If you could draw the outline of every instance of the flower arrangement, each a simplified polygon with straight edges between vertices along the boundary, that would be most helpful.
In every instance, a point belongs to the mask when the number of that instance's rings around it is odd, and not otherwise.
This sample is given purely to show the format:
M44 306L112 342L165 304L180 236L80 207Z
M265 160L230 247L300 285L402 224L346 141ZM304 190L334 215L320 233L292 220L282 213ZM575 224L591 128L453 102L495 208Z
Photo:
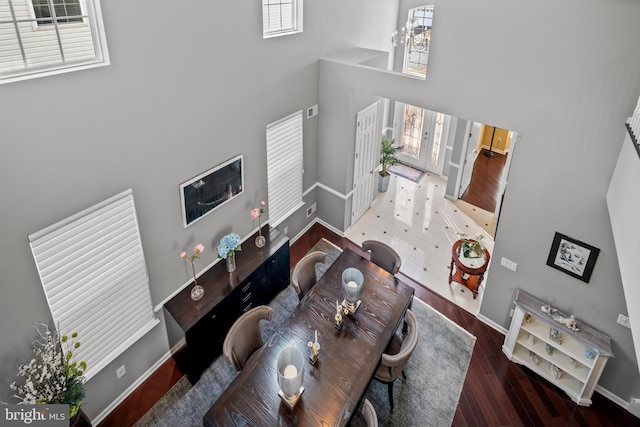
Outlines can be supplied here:
M232 254L237 251L241 251L241 247L240 245L241 241L240 236L236 233L231 233L224 236L220 241L217 249L219 258L225 259Z
M261 216L265 211L264 208L266 205L265 201L261 201L260 203L260 207L259 208L255 208L251 210L250 215L253 220L258 219L258 224L259 236L262 236L261 231L261 224L260 220Z
M463 256L467 258L480 258L483 254L484 246L482 242L484 235L480 234L474 239L469 238L467 234L463 233L459 233L460 240L463 241L461 245Z
M24 377L24 382L20 385L15 381L10 384L10 388L16 392L11 396L20 400L22 404L69 404L70 418L78 412L85 395L84 376L87 366L84 361L78 362L74 361L72 349L78 349L80 345L77 332L72 333L70 337L66 335L61 337L58 330L51 331L46 324L37 324L36 329L40 338L34 342L33 351L35 356L29 363L18 365L18 375Z
M186 252L181 252L180 257L184 259L189 259L190 263L191 263L194 281L194 284L197 285L196 273L195 270L194 261L199 258L199 254L201 254L204 250L204 246L201 244L197 244L194 248L193 253L194 254L190 255Z

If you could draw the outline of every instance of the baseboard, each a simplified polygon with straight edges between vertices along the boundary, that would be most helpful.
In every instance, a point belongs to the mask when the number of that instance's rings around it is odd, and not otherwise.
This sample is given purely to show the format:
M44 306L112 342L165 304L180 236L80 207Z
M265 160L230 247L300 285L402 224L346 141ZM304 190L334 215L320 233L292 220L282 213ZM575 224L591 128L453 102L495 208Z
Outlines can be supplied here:
M508 334L508 330L485 316L479 313L476 316L476 318L490 327L495 330L504 335Z
M116 399L91 421L93 425L97 425L100 423L128 397L152 375L172 356L170 351L164 355L142 375L116 398Z

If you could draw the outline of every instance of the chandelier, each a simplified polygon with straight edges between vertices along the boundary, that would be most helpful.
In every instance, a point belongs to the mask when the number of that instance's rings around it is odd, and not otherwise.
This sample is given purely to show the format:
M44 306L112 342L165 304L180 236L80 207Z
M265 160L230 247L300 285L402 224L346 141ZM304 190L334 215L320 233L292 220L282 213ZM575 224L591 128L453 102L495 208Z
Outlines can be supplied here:
M404 26L400 30L401 32L399 37L397 29L392 33L391 38L392 45L394 48L398 46L398 43L405 45L409 54L414 52L419 53L428 53L431 31L431 27L433 15L433 6L428 7L421 7L410 10L408 19Z

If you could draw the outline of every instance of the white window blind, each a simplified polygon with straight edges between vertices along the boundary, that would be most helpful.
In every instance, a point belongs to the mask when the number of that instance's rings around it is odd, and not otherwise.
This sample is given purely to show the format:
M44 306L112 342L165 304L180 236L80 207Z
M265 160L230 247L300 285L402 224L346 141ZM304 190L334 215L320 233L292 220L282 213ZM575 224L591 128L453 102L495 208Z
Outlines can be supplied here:
M276 226L303 205L303 127L302 123L303 117L303 112L299 111L291 115L268 125L266 131L269 214L269 221L272 226Z
M0 0L0 84L37 77L100 66L109 64L106 42L99 0Z
M132 191L129 189L104 201L29 236L31 248L55 324L63 335L78 332L81 346L73 355L87 363L85 377L89 379L113 360L159 322L152 309L148 277L138 226Z
M262 0L263 14L263 38L294 33L302 31L302 6L303 0Z

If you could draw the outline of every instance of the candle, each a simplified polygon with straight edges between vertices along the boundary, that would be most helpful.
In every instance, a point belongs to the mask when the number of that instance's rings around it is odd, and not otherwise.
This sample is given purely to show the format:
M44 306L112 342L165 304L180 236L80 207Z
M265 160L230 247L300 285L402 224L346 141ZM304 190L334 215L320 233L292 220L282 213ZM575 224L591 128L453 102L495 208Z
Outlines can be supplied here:
M314 343L317 343L318 342L317 337L317 330L315 330L315 339Z
M353 288L357 288L357 285L355 281L349 281L347 284L347 286Z
M297 375L297 369L294 365L290 364L285 367L283 374L284 377L288 379L295 378Z
M340 312L339 303L337 299L336 302L336 308L338 314Z

